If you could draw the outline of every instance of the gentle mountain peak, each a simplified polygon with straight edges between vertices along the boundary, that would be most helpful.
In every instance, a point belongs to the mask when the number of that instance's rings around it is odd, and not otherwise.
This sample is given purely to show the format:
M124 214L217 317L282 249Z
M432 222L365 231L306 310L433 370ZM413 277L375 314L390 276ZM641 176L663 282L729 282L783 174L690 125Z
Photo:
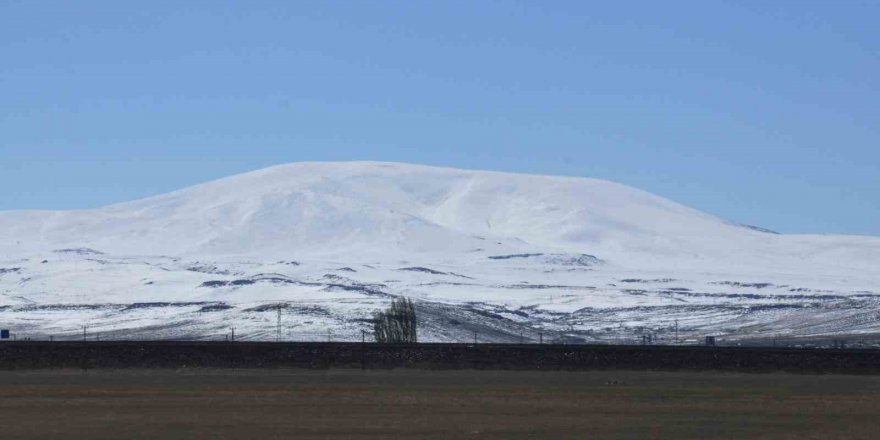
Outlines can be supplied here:
M3 248L38 251L72 248L90 248L112 253L177 255L182 254L213 255L285 256L292 253L329 256L340 255L405 259L407 255L444 255L448 258L479 251L505 253L562 252L590 254L618 264L651 265L674 265L681 261L758 262L792 254L786 244L796 238L772 235L736 225L646 192L605 180L466 170L387 162L304 162L276 166L217 180L163 195L87 211L0 214L0 235ZM828 247L809 244L800 249L820 252Z

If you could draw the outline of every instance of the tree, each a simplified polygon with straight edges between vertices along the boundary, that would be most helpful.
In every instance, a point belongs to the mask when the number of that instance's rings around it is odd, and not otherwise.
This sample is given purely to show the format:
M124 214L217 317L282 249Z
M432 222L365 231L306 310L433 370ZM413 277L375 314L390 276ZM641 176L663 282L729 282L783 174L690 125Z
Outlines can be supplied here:
M415 309L411 300L402 297L393 300L389 308L384 311L375 311L373 315L374 329L374 334L376 342L383 343L417 343L417 322Z

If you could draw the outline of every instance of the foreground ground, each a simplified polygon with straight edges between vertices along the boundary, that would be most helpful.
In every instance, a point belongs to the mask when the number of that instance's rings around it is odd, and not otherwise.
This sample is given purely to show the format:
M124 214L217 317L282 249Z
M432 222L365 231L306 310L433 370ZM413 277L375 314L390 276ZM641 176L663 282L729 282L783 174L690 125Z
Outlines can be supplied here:
M288 370L130 370L0 372L0 425L3 439L136 439L140 438L287 439L481 438L524 439L762 438L833 439L875 438L880 429L880 376L636 372L620 371L580 372Z

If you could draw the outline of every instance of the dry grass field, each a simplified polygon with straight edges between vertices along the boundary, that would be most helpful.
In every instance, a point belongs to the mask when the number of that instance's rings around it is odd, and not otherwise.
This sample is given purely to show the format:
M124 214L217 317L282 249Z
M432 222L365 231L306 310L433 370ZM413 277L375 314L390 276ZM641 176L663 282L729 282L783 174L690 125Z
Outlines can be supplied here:
M880 437L880 376L642 372L624 371L570 372L496 371L224 370L171 370L81 371L56 371L0 372L0 437L7 439L403 439L797 439L872 439Z

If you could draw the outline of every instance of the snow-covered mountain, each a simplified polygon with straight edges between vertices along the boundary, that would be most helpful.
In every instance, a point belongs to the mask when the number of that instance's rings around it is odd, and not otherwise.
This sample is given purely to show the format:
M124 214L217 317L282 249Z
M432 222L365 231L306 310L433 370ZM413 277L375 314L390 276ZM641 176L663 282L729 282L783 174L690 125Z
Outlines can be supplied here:
M327 329L346 336L359 332L364 318L395 294L414 297L423 309L425 337L445 341L479 328L492 340L544 331L587 340L632 337L641 332L663 333L676 318L695 334L710 333L738 337L773 334L872 333L880 327L867 318L851 318L871 308L880 287L880 237L784 235L735 224L636 189L603 180L460 170L392 163L346 162L283 165L227 178L155 197L91 210L0 212L0 304L0 319L15 324L20 333L65 335L88 325L119 337L149 332L168 337L220 337L231 322L239 322L239 334L263 339L278 336L276 309L283 309L282 338L325 338ZM818 319L803 332L792 326ZM831 325L822 316L830 310L836 311Z

